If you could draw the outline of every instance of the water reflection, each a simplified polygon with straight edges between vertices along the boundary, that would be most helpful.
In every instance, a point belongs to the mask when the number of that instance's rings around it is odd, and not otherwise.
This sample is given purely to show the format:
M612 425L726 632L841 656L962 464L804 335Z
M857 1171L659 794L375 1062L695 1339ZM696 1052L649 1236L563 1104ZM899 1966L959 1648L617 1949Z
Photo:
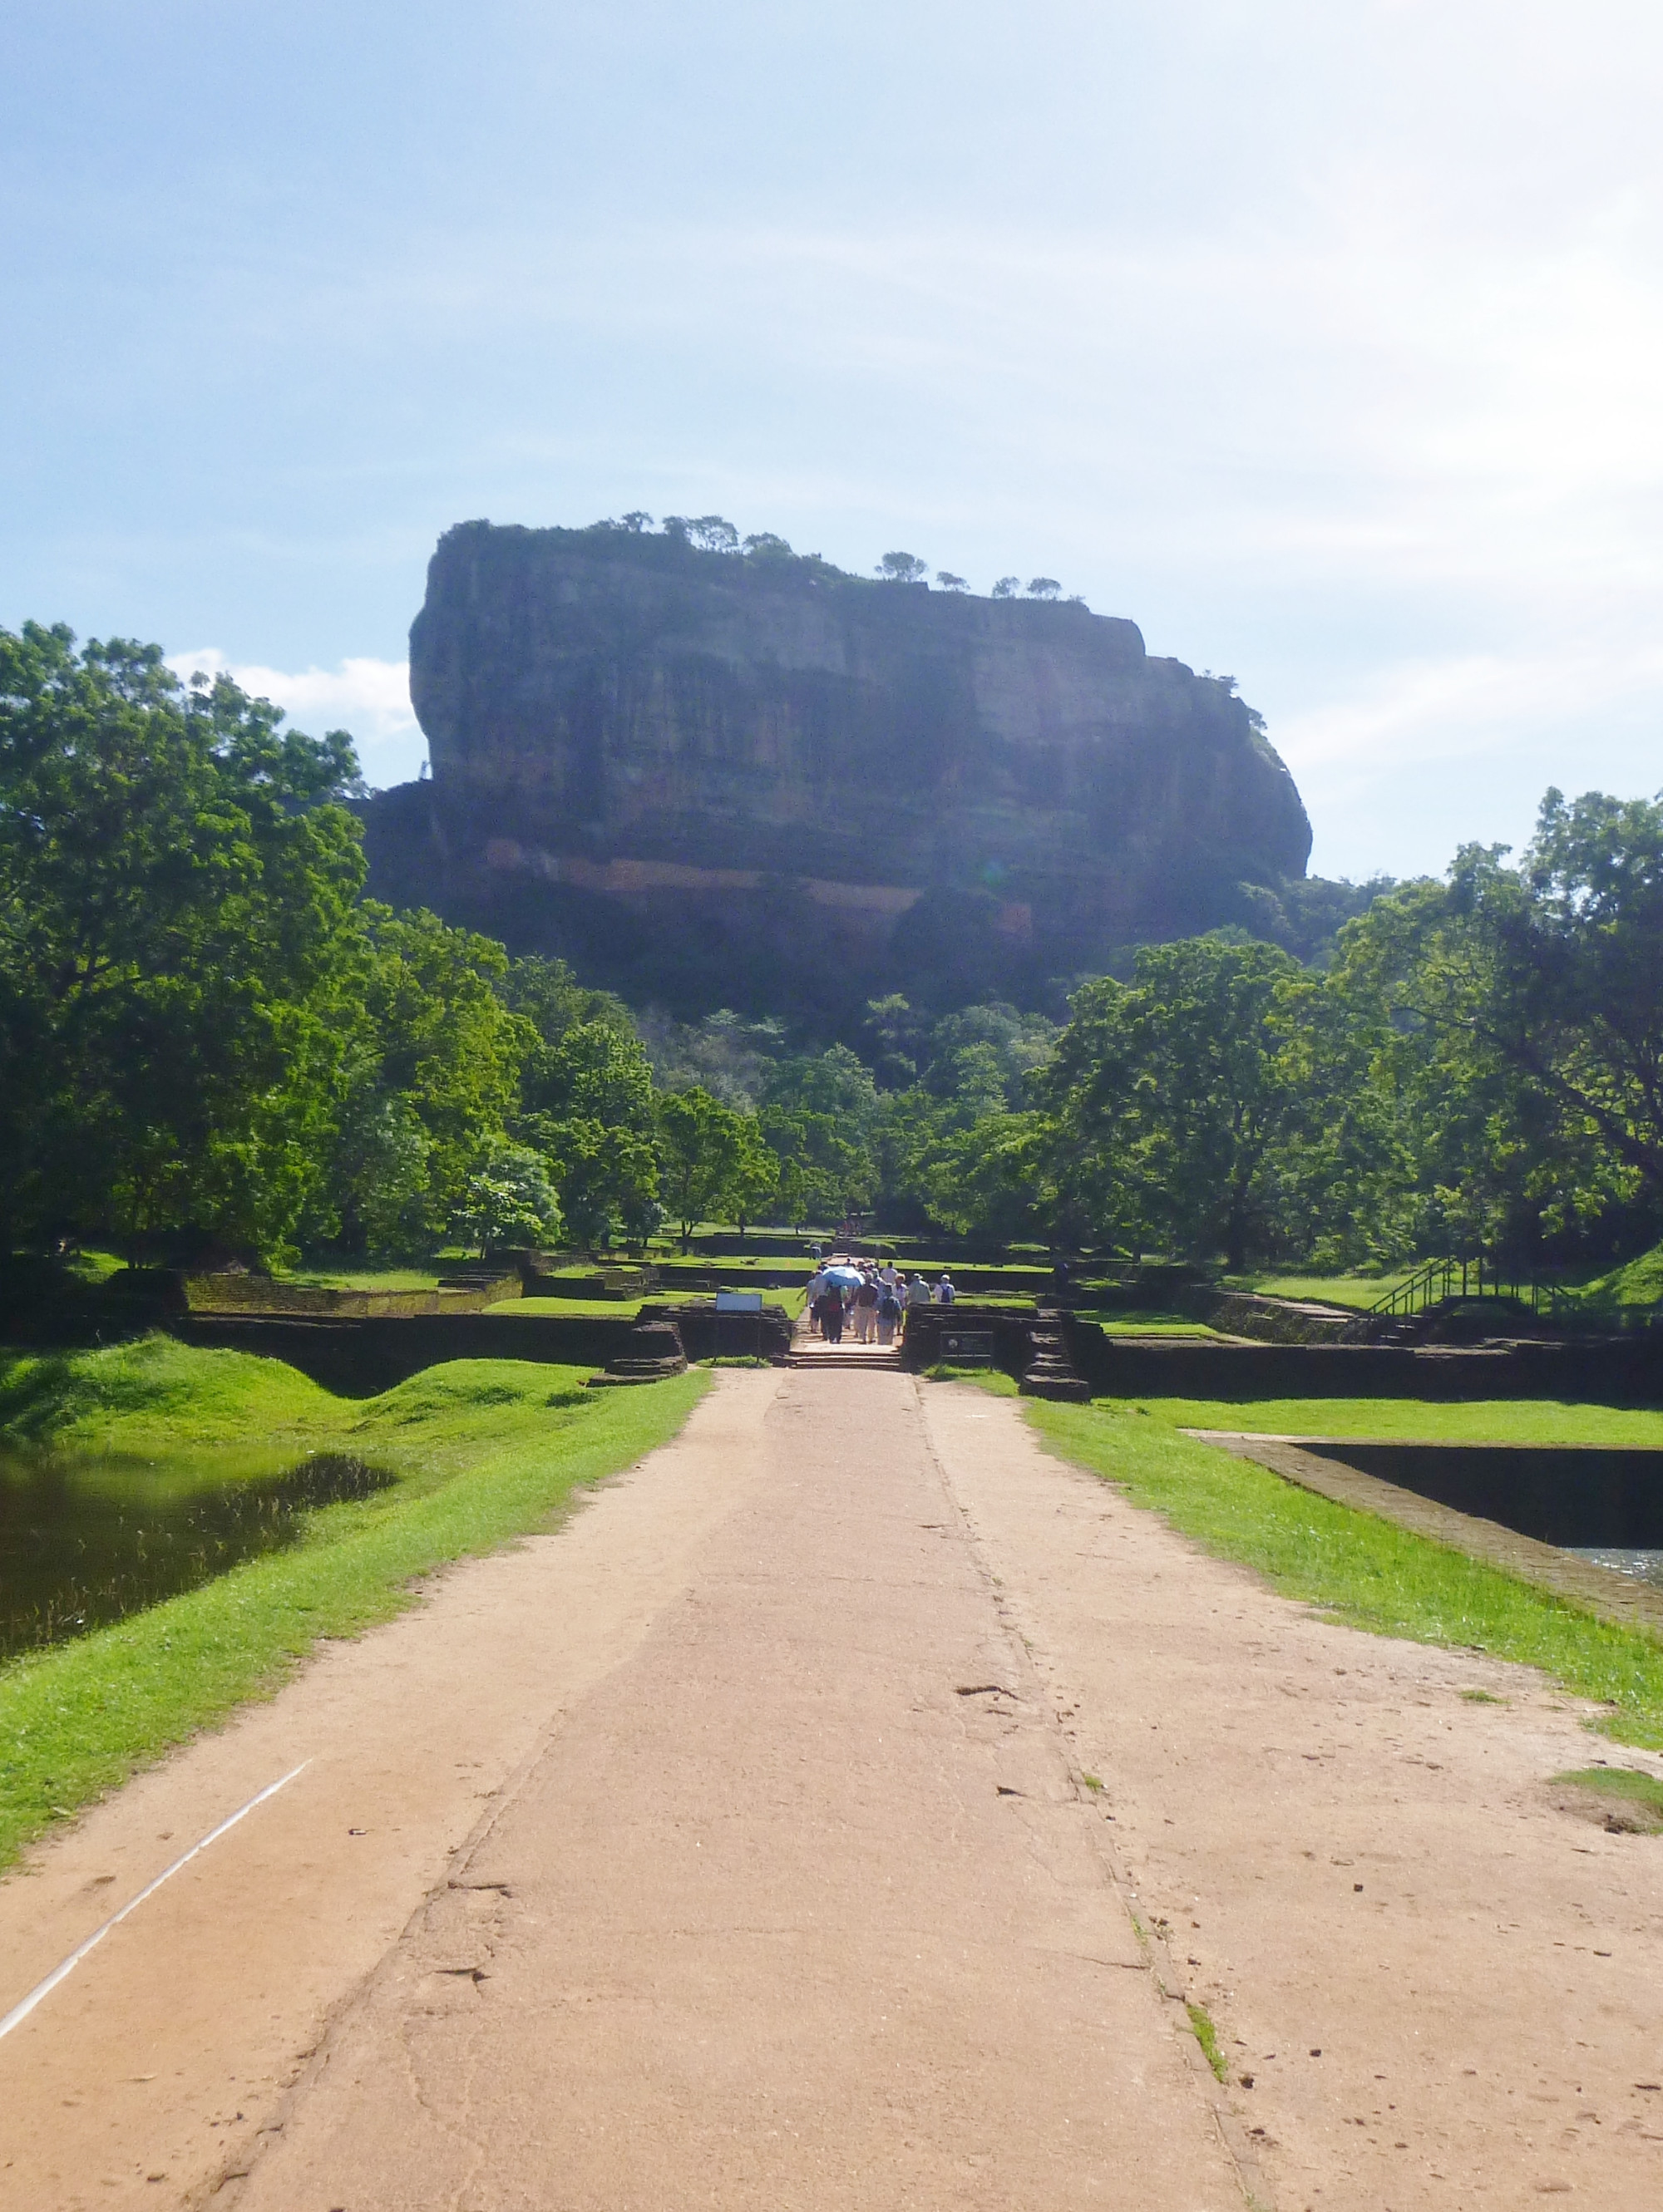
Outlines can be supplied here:
M0 1449L0 1657L65 1640L206 1583L246 1559L284 1547L297 1539L308 1509L368 1497L395 1478L350 1455L319 1454L286 1465L272 1453L196 1455L161 1462L98 1455L43 1455Z
M1663 1588L1663 1551L1653 1549L1616 1549L1606 1547L1568 1547L1575 1555L1592 1564Z

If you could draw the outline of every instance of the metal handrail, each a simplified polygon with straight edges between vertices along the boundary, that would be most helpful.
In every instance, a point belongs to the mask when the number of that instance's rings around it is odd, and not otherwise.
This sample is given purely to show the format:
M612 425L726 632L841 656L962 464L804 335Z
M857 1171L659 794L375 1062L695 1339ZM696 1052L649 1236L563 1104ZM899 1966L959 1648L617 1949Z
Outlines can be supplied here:
M1552 1316L1558 1294L1556 1285L1480 1255L1474 1259L1430 1261L1366 1310L1364 1317L1414 1315L1454 1298L1505 1297L1528 1307L1533 1316Z

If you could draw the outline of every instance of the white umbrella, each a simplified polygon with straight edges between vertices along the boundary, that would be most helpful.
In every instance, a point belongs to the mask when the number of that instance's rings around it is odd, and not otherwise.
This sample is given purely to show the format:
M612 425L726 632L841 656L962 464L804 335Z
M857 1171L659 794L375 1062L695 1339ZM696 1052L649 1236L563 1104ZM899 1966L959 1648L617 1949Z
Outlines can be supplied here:
M859 1285L865 1279L858 1269L845 1266L832 1266L821 1270L825 1280L844 1285Z

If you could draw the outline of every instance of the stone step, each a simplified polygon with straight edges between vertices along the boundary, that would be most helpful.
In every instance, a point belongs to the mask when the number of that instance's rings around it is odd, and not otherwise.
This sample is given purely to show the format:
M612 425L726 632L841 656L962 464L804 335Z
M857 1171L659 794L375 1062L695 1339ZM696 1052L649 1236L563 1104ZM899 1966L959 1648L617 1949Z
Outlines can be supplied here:
M858 1368L892 1372L904 1372L898 1352L877 1347L856 1346L846 1350L834 1346L812 1348L794 1346L787 1362L792 1368L815 1369L845 1369Z

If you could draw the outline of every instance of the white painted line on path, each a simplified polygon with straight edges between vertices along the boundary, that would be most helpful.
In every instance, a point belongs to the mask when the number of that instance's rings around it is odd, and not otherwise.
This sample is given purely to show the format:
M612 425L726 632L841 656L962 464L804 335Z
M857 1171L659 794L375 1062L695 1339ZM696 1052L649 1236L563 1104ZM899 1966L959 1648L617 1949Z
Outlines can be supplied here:
M161 1872L129 1902L101 1924L0 2020L0 2039L19 2027L49 1994L68 1977L103 1938L189 1863L299 1775L311 1763L309 1759L259 1792Z

